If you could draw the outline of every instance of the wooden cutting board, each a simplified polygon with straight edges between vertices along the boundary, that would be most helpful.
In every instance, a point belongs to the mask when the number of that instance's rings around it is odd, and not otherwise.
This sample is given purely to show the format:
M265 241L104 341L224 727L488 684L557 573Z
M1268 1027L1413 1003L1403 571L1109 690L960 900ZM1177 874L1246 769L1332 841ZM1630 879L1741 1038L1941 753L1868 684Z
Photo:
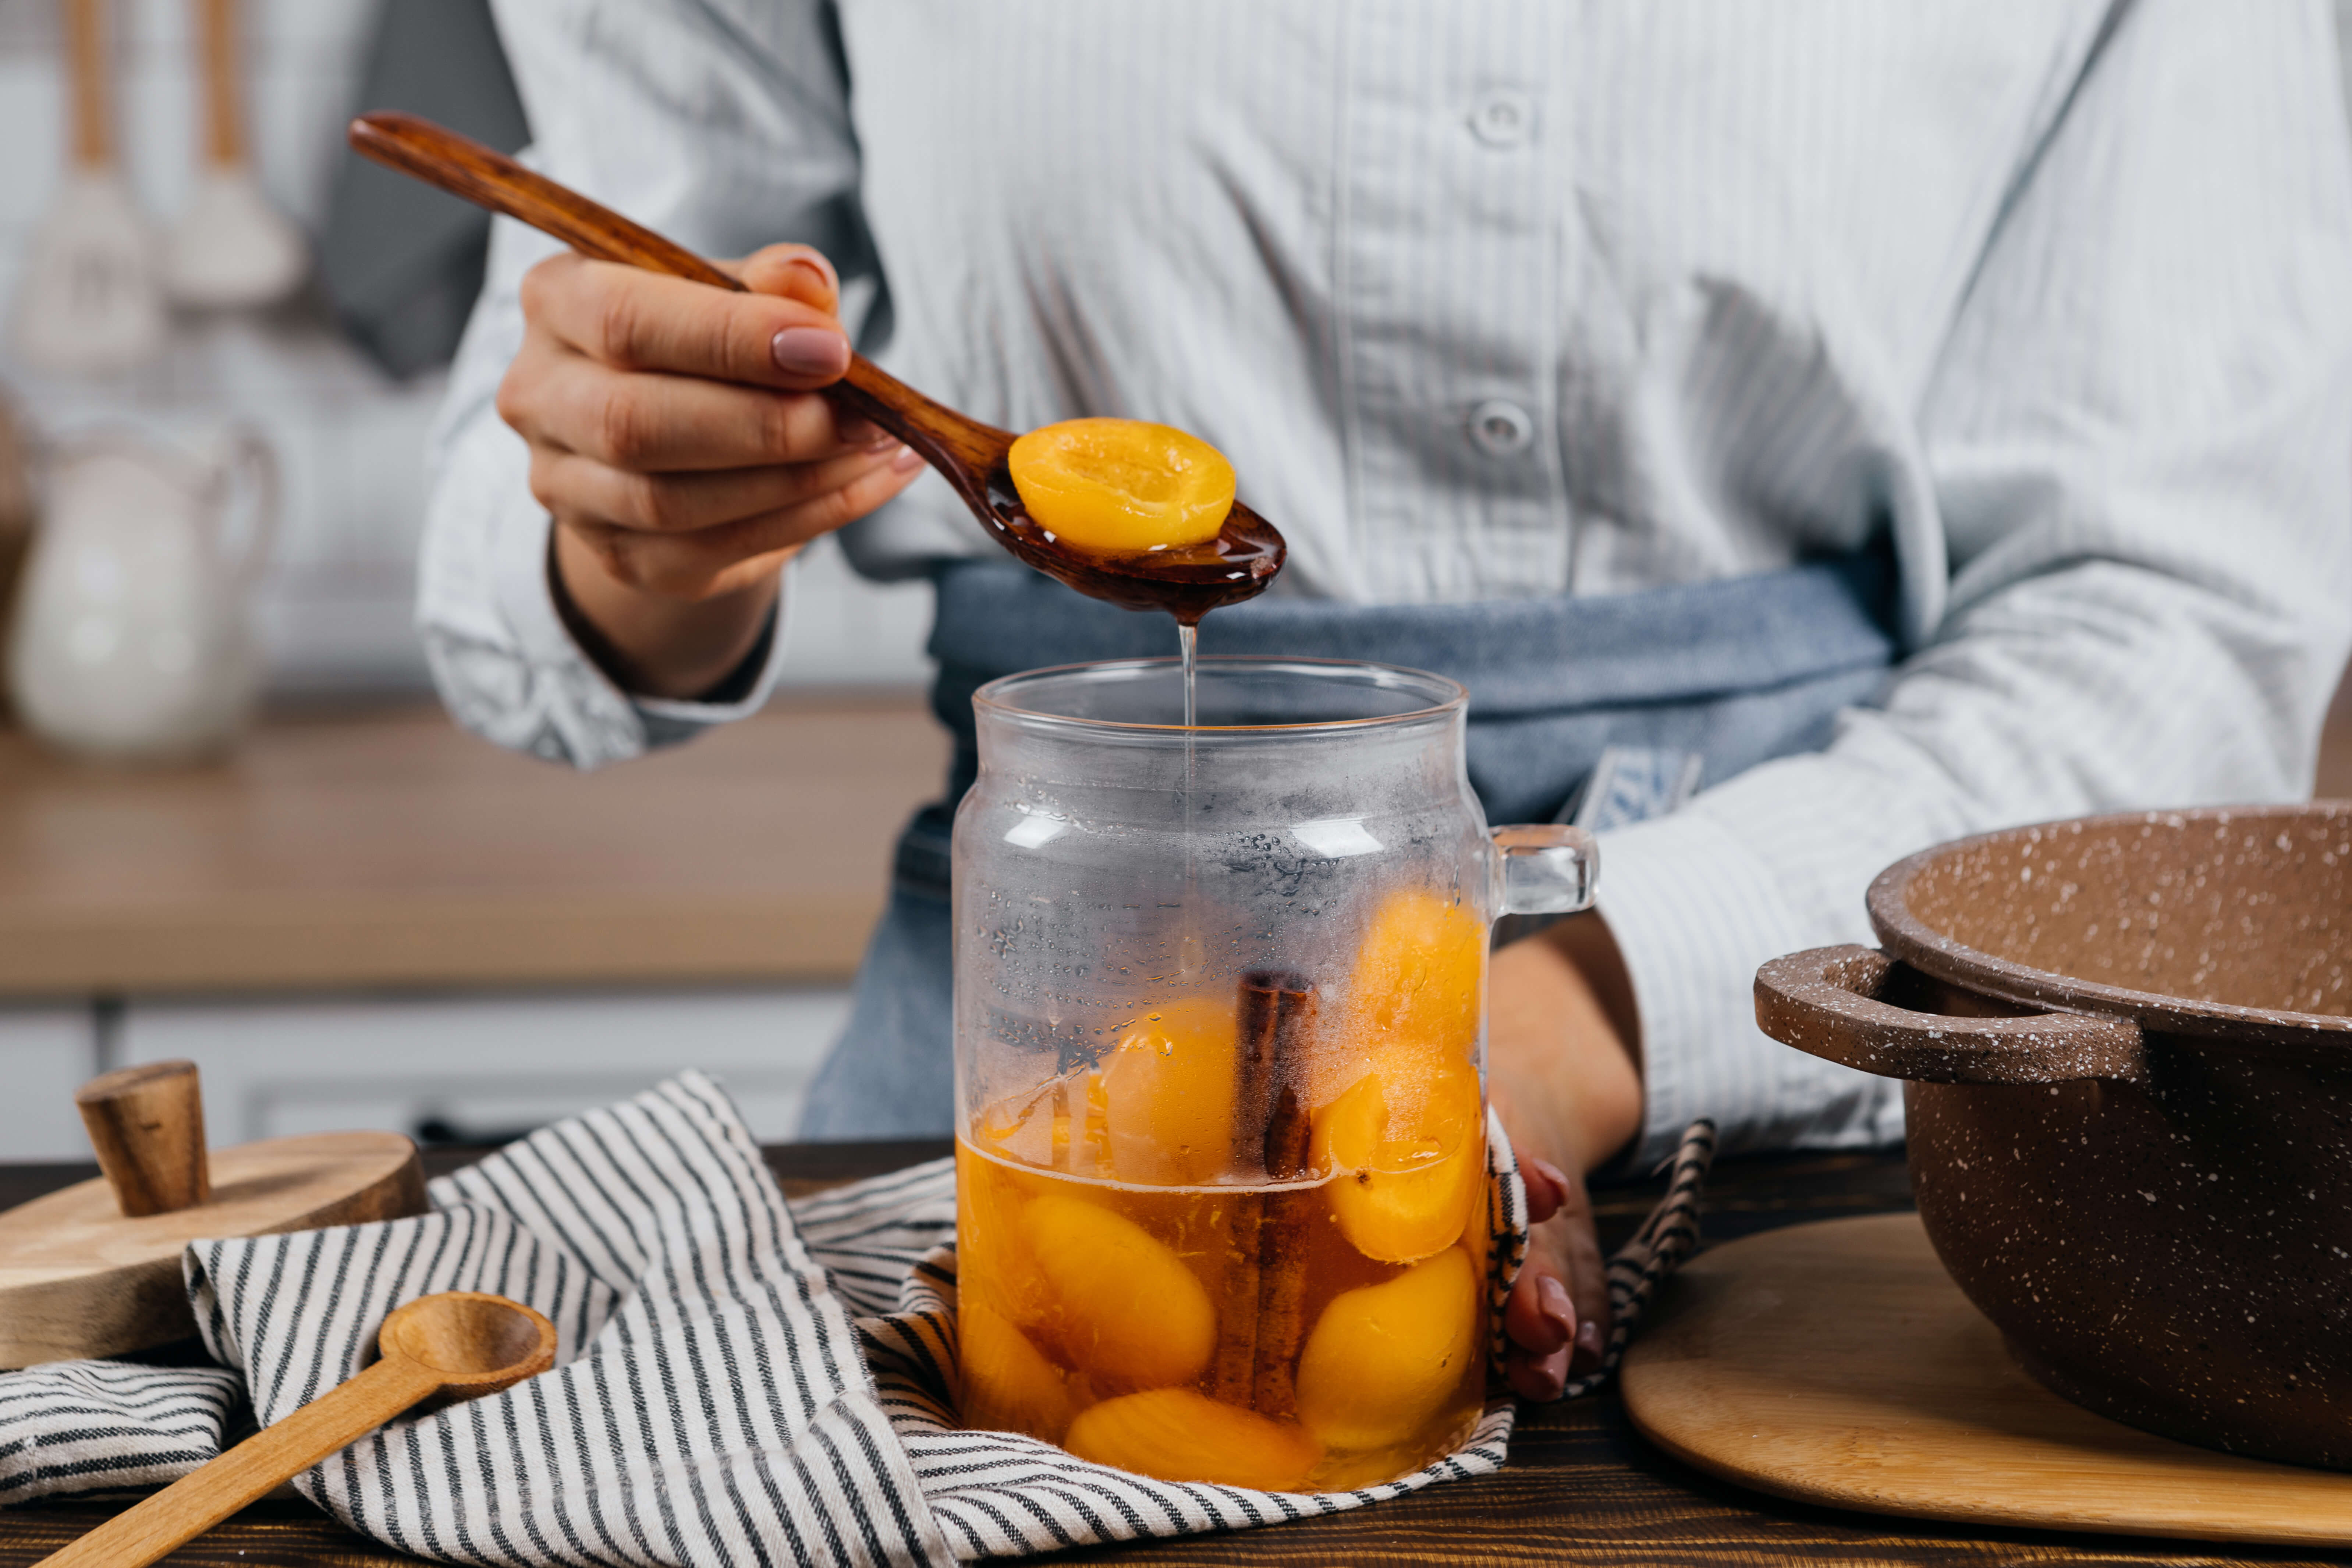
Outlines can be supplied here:
M182 1250L191 1239L262 1235L362 1223L423 1212L425 1206L421 1167L412 1141L397 1133L352 1132L283 1138L211 1151L212 1197L201 1205L134 1218L122 1217L105 1179L85 1182L0 1214L0 1369L143 1349L194 1333L180 1268Z
M2210 1452L2133 1429L2074 1406L2036 1384L2009 1357L1999 1331L1964 1299L1937 1259L1915 1214L1839 1219L1768 1232L1710 1249L1691 1262L1669 1287L1662 1314L1630 1350L1622 1370L1623 1400L1638 1430L1678 1458L1730 1481L1790 1499L1845 1509L1970 1522L2168 1537L2336 1546L2352 1545L2352 1476Z
M425 1198L418 1152L404 1135L370 1131L299 1136L206 1151L197 1068L188 1061L166 1061L120 1069L84 1085L75 1095L104 1175L0 1213L0 1369L143 1350L192 1335L196 1328L183 1281L182 1252L191 1240L265 1235L394 1218L424 1212Z

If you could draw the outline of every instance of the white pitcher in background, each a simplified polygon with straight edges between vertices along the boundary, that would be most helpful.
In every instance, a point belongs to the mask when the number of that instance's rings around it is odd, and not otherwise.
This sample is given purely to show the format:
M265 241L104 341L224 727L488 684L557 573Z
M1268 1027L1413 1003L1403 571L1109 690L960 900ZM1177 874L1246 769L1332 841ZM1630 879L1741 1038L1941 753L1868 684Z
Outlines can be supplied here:
M227 746L249 718L260 679L247 603L275 526L278 489L275 458L257 433L234 427L206 459L115 434L65 446L51 460L45 511L21 583L9 656L11 696L27 728L63 749L116 762L193 760ZM241 541L230 539L230 502L243 493Z

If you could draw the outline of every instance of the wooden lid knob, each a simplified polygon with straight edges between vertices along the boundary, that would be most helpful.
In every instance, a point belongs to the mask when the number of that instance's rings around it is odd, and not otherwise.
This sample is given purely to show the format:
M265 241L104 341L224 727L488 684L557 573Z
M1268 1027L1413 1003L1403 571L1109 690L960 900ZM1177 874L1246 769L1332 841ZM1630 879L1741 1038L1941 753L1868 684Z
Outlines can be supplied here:
M124 1216L138 1217L195 1206L210 1198L209 1173L197 1067L184 1058L127 1068L89 1080L74 1096L101 1167Z

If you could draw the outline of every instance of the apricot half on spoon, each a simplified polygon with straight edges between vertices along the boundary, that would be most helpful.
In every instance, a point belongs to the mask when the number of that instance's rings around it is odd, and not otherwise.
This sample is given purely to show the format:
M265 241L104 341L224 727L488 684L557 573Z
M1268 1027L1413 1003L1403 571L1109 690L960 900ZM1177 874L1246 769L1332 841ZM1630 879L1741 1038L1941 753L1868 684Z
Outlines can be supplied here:
M1262 593L1285 563L1287 546L1278 530L1234 501L1216 529L1189 543L1108 554L1065 542L1059 530L1033 517L1007 465L1015 436L947 408L854 353L846 374L823 393L837 407L870 420L913 448L942 476L998 542L1022 561L1084 594L1129 608L1166 611L1184 624L1196 624L1208 611ZM415 115L381 110L359 116L350 124L349 142L364 156L553 236L583 255L738 291L742 284L707 259L486 146Z
M1014 440L1007 456L1010 474L1030 517L1054 539L1097 554L1148 553L1204 543L1216 537L1234 505L1236 476L1222 453L1187 432L1164 425L1118 418L1080 418L1038 427Z

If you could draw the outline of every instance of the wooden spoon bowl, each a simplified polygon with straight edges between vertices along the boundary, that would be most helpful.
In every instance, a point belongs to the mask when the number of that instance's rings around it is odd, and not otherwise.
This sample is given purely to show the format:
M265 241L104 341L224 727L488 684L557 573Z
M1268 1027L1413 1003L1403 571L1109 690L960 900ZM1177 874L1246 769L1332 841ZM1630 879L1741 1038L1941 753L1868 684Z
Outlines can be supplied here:
M496 1392L551 1366L557 1339L551 1322L535 1310L495 1294L451 1290L414 1300L388 1314L378 1333L382 1358L413 1363L438 1379L437 1393L467 1397Z
M1023 562L1084 594L1133 609L1166 611L1186 625L1195 624L1212 609L1256 596L1282 567L1287 549L1278 530L1236 501L1217 537L1200 544L1140 554L1098 555L1071 548L1050 537L1028 514L1010 477L1006 460L1015 435L947 408L853 353L847 372L824 393L837 407L871 421L908 445L942 475L996 541ZM708 260L478 142L415 115L383 110L361 115L349 127L349 142L361 154L560 238L582 254L738 291L743 285Z

